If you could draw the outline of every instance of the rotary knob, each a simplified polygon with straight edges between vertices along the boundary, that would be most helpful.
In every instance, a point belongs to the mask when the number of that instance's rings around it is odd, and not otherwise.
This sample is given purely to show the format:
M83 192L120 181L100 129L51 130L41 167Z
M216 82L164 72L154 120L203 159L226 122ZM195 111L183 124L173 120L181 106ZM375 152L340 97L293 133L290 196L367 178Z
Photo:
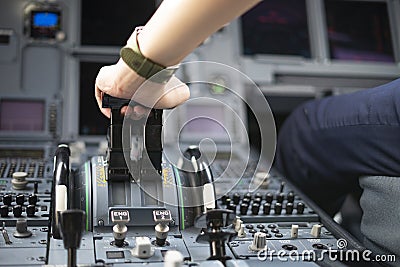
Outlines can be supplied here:
M285 194L283 193L279 193L277 196L277 202L282 203L283 203Z
M256 198L254 198L253 203L256 203L261 204L262 200L262 198L258 197Z
M26 212L28 217L32 217L35 216L36 208L34 205L28 205L26 208Z
M9 210L8 205L4 205L0 207L0 216L4 218L4 217L8 217Z
M275 203L274 210L276 215L280 215L282 212L282 204L280 203Z
M258 192L253 196L256 198L261 198L262 200L262 194L259 192Z
M293 203L295 198L295 196L293 192L292 191L288 193L287 196L287 201L291 203Z
M36 204L38 201L38 196L35 194L31 194L33 195L29 195L28 199L28 203L31 205L36 205Z
M12 178L14 179L11 180L12 186L15 190L21 190L25 189L26 186L28 182L26 179L26 177L29 175L25 172L15 172L12 174Z
M250 250L254 251L258 251L266 249L266 234L261 232L258 232L254 234L253 242L252 243L249 247Z
M296 207L297 211L297 214L303 214L304 212L305 207L304 203L300 202L296 204L298 205Z
M260 207L261 206L257 203L253 203L251 208L253 216L254 215L258 215Z
M221 201L223 205L226 205L226 200L230 197L228 195L224 195L221 197Z
M227 208L228 208L231 203L233 204L232 200L230 198L226 198L225 200L225 204Z
M23 205L25 201L25 196L22 194L20 194L16 196L16 204L19 205Z
M14 217L21 217L22 213L22 206L20 205L15 205L13 208L13 213Z
M271 210L271 204L269 203L264 203L263 208L263 214L265 215L269 215Z
M268 193L265 195L265 199L267 203L272 203L273 199L273 194L272 193Z
M293 203L290 203L290 202L286 204L286 214L290 214L289 215L293 213Z
M236 205L238 205L241 199L241 197L239 193L234 193L232 197L233 203Z
M7 194L3 196L3 201L4 205L10 206L12 202L12 195L8 194Z
M242 203L240 206L240 214L242 215L246 215L248 211L249 206L248 205L247 203Z
M13 234L14 237L19 238L24 238L32 236L32 232L27 229L27 220L25 219L18 219L16 223L16 230Z

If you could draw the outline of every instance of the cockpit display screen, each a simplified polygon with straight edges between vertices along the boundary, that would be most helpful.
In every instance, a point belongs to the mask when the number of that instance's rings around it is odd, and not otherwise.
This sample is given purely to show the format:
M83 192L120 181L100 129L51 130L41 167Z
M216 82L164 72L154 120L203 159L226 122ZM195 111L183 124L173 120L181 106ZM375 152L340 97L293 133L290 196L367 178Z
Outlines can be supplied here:
M31 11L31 20L30 35L32 38L51 39L55 38L58 31L60 31L61 25L61 15L60 11L52 11L47 10L43 11Z
M2 99L0 102L0 131L14 131L33 132L37 132L44 131L45 125L45 105L44 101L36 100Z
M58 14L51 12L33 12L33 26L36 27L57 27L59 22L59 14Z

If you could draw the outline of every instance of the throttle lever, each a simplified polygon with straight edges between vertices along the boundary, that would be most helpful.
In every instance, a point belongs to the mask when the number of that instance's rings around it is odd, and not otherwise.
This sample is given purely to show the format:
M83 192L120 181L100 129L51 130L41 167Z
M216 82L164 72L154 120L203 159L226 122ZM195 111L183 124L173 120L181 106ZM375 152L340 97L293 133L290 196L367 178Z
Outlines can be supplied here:
M108 168L108 180L127 180L129 181L131 177L129 173L129 170L126 164L124 155L128 156L130 152L130 146L130 142L123 142L123 132L123 116L121 115L121 111L122 107L129 105L130 101L129 99L124 99L113 97L107 94L103 94L102 107L105 108L110 108L111 110L109 133L109 142L107 154ZM123 143L128 144L129 145L124 151L123 147Z
M123 141L123 138L129 138L130 134L123 134L123 115L121 115L121 109L125 106L132 106L141 105L128 99L122 99L105 94L103 95L102 108L111 108L110 127L110 137L108 151L108 176L109 180L121 180L126 181L132 178L125 160L125 158L128 158L131 150L131 143L129 139ZM150 114L146 121L144 132L144 144L149 158L152 164L160 174L161 172L162 144L162 116L163 110L157 109L152 109ZM124 149L124 143L126 147ZM141 154L144 151L140 151Z

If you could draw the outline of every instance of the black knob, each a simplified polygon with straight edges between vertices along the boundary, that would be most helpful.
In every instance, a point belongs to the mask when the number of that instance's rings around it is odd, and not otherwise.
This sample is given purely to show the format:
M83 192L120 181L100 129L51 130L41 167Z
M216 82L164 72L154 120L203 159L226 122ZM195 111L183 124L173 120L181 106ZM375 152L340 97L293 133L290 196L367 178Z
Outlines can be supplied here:
M240 214L242 215L246 215L248 211L248 207L249 207L247 203L242 203L240 206Z
M3 217L8 217L9 210L8 205L2 205L0 208L0 216Z
M282 211L282 204L280 203L275 203L274 210L274 211L276 215L280 215Z
M297 211L297 214L302 214L304 213L304 209L305 207L304 203L300 202L298 202L296 207Z
M36 205L38 201L38 196L35 194L31 194L33 195L29 195L28 199L28 203L31 205Z
M286 204L286 214L292 214L293 212L293 206L294 208L293 203L290 202Z
M256 197L255 199L254 197L253 203L256 203L261 204L262 200L262 198Z
M9 206L11 205L12 201L12 195L8 194L7 194L3 196L3 204Z
M228 195L224 195L221 197L221 201L223 205L226 205L226 200L230 197Z
M254 229L254 225L250 224L248 224L244 227L246 227L246 229Z
M225 204L227 208L228 208L231 203L232 202L233 204L232 200L229 198L228 197L225 201Z
M251 200L252 199L247 198L243 198L242 203L250 204Z
M295 196L293 192L292 191L288 193L287 196L287 201L291 203L293 203L295 198Z
M283 203L284 197L285 194L283 193L279 193L276 198L277 200L278 201L276 202Z
M254 215L258 215L260 207L261 206L257 203L253 203L251 208L253 216Z
M234 203L230 203L232 204L229 204L228 209L236 213L236 209L237 207Z
M267 193L265 196L266 202L268 203L272 203L273 199L273 194L271 193Z
M262 200L262 194L259 192L258 192L253 196L256 198L261 198Z
M22 213L22 206L20 205L15 205L13 208L13 213L14 217L21 217Z
M25 201L25 196L21 194L20 194L16 196L16 204L19 205L23 205Z
M79 248L81 240L85 219L85 214L82 210L78 210L74 209L75 210L67 210L60 213L60 223L62 234L64 246L67 249L75 249Z
M247 192L244 196L244 198L247 198L251 200L252 198L252 194L248 192L248 194Z
M28 217L32 217L35 216L36 209L35 205L28 205L26 208L26 213Z
M265 215L269 215L270 213L271 208L271 204L267 202L268 203L264 203L263 208L263 214Z
M239 204L241 197L242 196L238 193L234 193L232 197L233 203L237 205Z

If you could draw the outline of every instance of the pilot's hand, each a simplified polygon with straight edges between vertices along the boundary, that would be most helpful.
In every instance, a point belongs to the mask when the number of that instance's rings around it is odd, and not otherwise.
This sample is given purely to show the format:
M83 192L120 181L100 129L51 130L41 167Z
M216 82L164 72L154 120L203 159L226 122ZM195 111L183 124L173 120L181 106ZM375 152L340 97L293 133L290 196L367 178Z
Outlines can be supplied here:
M110 109L102 108L102 96L103 92L115 97L131 99L147 107L160 109L167 108L172 108L184 102L190 97L189 87L174 76L169 81L167 84L161 84L149 81L139 75L134 71L128 67L124 61L120 59L116 64L102 67L97 76L95 86L95 96L99 107L102 113L108 117L110 117ZM135 108L129 112L139 117L146 112L146 109L142 107Z

